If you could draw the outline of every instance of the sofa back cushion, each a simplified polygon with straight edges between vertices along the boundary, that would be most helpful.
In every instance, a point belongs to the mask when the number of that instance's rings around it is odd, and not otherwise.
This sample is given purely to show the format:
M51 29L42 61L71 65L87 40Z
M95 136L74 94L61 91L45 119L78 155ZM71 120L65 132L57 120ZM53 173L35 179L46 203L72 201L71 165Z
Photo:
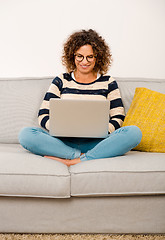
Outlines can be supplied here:
M140 78L116 78L118 77L114 78L117 80L121 93L125 109L126 113L127 113L133 99L135 93L135 89L138 88L142 87L159 92L165 94L165 79L158 79Z
M39 107L43 99L44 95L48 88L53 78L37 78L33 79L29 78L20 78L18 79L0 79L0 108L1 112L0 123L0 143L18 143L18 134L20 130L24 127L29 126L38 126L37 118L38 112Z
M4 79L0 79L0 108L1 112L0 123L0 143L18 143L18 134L20 130L24 127L31 126L38 126L38 122L37 117L39 108L46 92L54 77L46 77L44 78L20 78ZM145 87L165 94L165 80L161 79L123 78L118 78L116 77L121 93L126 112L128 111L134 95L136 87Z

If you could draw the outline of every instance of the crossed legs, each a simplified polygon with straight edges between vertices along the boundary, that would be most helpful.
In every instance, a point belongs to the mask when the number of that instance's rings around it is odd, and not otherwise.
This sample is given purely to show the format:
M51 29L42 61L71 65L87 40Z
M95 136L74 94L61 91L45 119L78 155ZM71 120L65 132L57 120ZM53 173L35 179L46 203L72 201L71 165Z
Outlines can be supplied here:
M32 127L23 128L19 135L19 141L22 146L26 149L35 154L43 156L62 162L68 166L76 164L80 162L94 159L98 159L111 157L120 156L131 150L131 149L135 147L139 144L141 140L142 134L139 128L135 126L129 126L127 127L123 127L118 129L112 133L105 139L86 139L86 141L82 141L77 139L69 142L69 141L58 138L53 137L49 135L49 133L44 130L40 128Z

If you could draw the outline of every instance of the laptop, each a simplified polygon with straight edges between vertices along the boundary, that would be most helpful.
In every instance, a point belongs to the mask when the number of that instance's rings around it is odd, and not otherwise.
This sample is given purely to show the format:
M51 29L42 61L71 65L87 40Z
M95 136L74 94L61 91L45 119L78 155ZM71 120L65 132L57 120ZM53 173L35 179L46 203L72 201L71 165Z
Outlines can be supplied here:
M50 101L50 119L49 123L50 133L52 136L61 137L70 137L93 138L105 138L108 136L109 122L109 116L110 102L107 100L83 100L61 99L56 99L52 98Z

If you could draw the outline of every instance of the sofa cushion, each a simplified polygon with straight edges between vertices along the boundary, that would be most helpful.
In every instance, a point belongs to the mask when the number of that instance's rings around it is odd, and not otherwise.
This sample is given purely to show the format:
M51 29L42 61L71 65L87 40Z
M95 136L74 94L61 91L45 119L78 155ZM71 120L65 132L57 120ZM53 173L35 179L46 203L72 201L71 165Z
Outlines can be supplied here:
M29 126L38 126L38 122L37 117L40 106L46 92L53 78L36 78L0 79L0 107L1 111L0 126L0 143L18 143L18 134L21 128Z
M132 103L124 121L123 126L135 125L136 126L140 128L142 132L142 139L140 143L135 149L136 150L154 152L164 152L165 154L165 94L150 90L146 88L136 88L135 94Z
M54 77L45 77L41 78L18 78L0 79L0 107L1 111L0 126L0 143L18 143L18 134L21 128L29 126L38 126L37 116L41 103L48 88ZM127 113L133 98L134 92L136 87L146 87L152 90L159 91L157 92L165 93L165 79L157 79L135 78L123 78L115 77L118 83L121 93L124 105Z
M70 175L67 166L59 162L46 158L36 155L32 154L24 149L18 144L0 144L0 195L3 196L43 197L46 198L70 198Z
M87 161L74 165L70 167L71 179L71 196L83 197L96 196L113 196L138 195L146 195L165 194L165 153L151 153L132 151L123 156L106 159L93 160Z
M165 94L165 79L160 79L142 78L124 78L116 77L115 79L117 80L121 93L122 98L124 105L126 113L127 113L132 101L133 97L134 97L135 89L139 87L144 87L161 93Z

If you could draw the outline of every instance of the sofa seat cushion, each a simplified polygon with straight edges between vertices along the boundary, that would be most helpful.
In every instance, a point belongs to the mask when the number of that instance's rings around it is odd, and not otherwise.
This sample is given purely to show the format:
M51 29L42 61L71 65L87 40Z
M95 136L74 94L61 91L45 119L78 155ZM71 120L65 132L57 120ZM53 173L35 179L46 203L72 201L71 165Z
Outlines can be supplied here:
M130 151L130 152L123 156L114 158L86 161L70 167L71 179L71 196L83 197L96 196L109 196L146 195L165 194L165 153L150 153L134 151Z
M24 149L18 144L0 144L0 195L3 196L43 197L48 198L70 198L70 174L67 166L59 162L33 154L29 152Z

